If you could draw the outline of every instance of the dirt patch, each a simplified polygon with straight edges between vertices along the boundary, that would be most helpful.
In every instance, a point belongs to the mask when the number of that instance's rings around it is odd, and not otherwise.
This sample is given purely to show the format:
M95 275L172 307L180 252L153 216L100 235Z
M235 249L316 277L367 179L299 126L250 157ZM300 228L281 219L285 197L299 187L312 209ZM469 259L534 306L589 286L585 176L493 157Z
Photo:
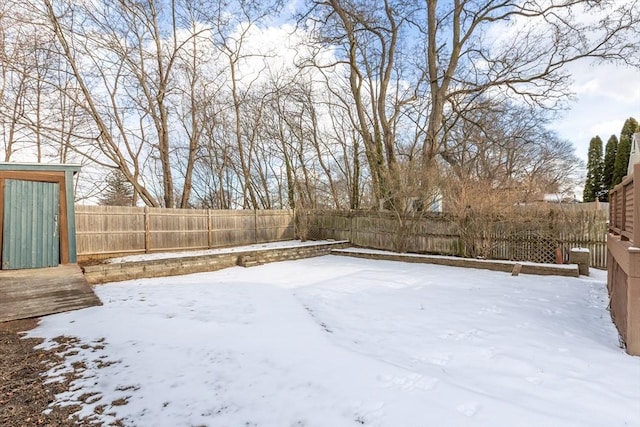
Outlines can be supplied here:
M20 333L31 329L37 326L37 319L29 319L16 321L0 323L0 425L6 427L43 426L97 426L96 422L78 419L73 413L80 409L78 405L50 407L55 400L55 395L68 390L74 375L70 374L60 382L44 384L45 379L44 374L50 367L61 363L63 358L55 353L60 351L60 347L54 350L47 351L33 349L43 341L39 339L23 339ZM68 339L61 337L57 340L63 347Z

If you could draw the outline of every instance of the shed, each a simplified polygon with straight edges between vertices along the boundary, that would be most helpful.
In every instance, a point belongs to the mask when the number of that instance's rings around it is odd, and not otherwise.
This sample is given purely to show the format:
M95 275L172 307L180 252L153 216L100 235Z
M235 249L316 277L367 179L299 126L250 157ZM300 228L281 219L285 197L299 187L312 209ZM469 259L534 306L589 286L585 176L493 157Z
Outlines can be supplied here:
M0 163L0 321L15 320L82 308L101 304L87 283L77 263L73 177L80 169L80 165Z
M0 163L0 270L50 267L77 262L75 231L74 192L73 177L80 169L80 165Z

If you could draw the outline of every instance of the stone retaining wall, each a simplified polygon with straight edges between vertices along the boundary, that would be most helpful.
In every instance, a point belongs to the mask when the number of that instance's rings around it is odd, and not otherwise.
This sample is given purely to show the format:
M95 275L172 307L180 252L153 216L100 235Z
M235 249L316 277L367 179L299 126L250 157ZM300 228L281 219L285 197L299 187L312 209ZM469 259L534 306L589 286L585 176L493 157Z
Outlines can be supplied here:
M84 274L89 284L97 284L134 279L181 275L186 274L214 271L238 265L248 267L266 263L306 258L320 256L329 254L332 249L348 247L349 243L345 241L339 241L314 245L298 246L257 250L239 251L208 255L131 262L93 265L84 267Z
M520 263L512 261L486 260L439 256L433 256L409 254L397 254L359 251L355 249L335 250L331 254L338 255L369 259L385 260L418 263L432 264L468 268L475 268L495 271L512 272L516 263L522 266L520 273L526 274L547 275L555 275L573 277L579 277L578 265L533 264L531 263Z
M252 251L244 252L238 256L238 260L237 265L248 267L274 262L307 258L328 255L334 249L349 247L349 242L337 242L332 244L326 244L301 247L279 248L268 250Z

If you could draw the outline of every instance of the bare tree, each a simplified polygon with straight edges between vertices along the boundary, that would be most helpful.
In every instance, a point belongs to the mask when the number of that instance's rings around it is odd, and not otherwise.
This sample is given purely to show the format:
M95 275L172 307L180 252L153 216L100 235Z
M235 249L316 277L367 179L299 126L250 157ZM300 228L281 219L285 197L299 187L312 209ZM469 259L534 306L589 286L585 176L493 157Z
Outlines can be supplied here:
M92 160L108 165L115 164L132 184L144 203L153 206L173 207L176 203L174 176L171 116L173 102L172 97L178 90L177 64L183 55L197 57L197 50L187 48L191 42L206 30L183 22L192 23L194 19L188 2L149 0L141 2L126 1L117 3L103 2L81 3L45 0L46 17L60 45L81 91L74 102L86 109L94 121L97 133L96 142L100 150L100 156L92 156ZM186 206L190 191L190 175L195 159L192 146L187 155L187 172L180 204ZM158 163L161 187L157 196L145 185L145 181L155 182L149 174L153 172L155 159Z
M34 93L29 90L32 82L36 79L37 66L33 58L37 56L38 45L32 42L34 38L32 29L25 25L21 25L18 19L18 12L12 8L16 5L9 2L0 6L0 73L1 77L0 88L0 125L2 132L4 159L5 163L11 160L17 150L28 148L28 131L23 119L26 113L30 97ZM39 153L38 159L42 158Z
M544 111L507 102L500 103L490 100L478 101L474 109L468 108L446 135L441 156L450 170L452 179L482 182L484 187L495 190L510 188L518 191L516 199L509 199L509 203L526 203L531 201L532 197L547 192L561 192L574 185L575 172L580 163L574 154L574 148L569 142L560 140L556 134L547 130L545 126L548 120Z
M634 1L624 3L579 1L509 1L501 2L485 1L475 2L456 0L451 4L444 5L435 0L424 0L426 15L423 22L417 22L416 28L423 33L426 75L431 103L428 124L425 130L423 150L425 161L429 162L440 153L447 127L446 115L447 109L458 110L477 95L490 93L515 98L544 107L554 107L568 95L569 75L565 66L579 60L590 58L638 65L638 29L640 15ZM595 22L590 16L599 17Z
M403 86L405 68L399 59L404 55L402 39L410 22L412 6L386 1L373 5L369 2L330 0L322 2L312 2L312 9L305 17L317 15L316 29L321 43L341 47L341 55L338 63L314 62L319 68L331 68L342 62L347 66L348 86L351 96L347 103L354 105L355 117L354 124L362 141L370 170L375 199L390 206L398 202L395 197L398 189L400 178L397 162L396 130L403 107L417 98L414 90Z
M349 84L350 100L357 112L355 127L363 138L376 199L384 199L398 190L397 156L408 146L401 141L411 141L411 155L420 154L424 168L437 169L441 163L437 159L449 149L447 135L468 110L476 108L479 99L497 97L548 109L556 109L569 96L567 64L586 59L621 62L638 66L639 14L634 1L622 3L579 1L526 2L516 1L501 2L456 0L447 4L433 0L387 0L374 5L362 0L311 1L300 23L310 23L320 46L337 48L337 61L313 61L321 69L344 66Z
M78 157L70 154L69 142L74 136L73 131L65 125L70 121L78 119L75 107L65 102L64 92L72 89L61 64L53 35L48 29L33 22L32 15L27 7L21 2L8 1L2 4L0 32L0 72L2 79L0 86L0 132L2 132L4 144L4 161L10 161L15 152L20 152L20 159L40 162L53 159L60 161L78 161ZM58 131L65 129L64 136Z

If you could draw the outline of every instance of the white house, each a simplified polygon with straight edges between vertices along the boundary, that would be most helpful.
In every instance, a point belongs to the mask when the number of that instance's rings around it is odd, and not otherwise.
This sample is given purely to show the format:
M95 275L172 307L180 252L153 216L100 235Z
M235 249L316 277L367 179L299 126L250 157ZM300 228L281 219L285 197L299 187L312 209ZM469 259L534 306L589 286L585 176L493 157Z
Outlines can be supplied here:
M633 134L632 138L630 155L627 174L629 175L632 174L633 170L635 164L640 163L640 132L638 132Z

